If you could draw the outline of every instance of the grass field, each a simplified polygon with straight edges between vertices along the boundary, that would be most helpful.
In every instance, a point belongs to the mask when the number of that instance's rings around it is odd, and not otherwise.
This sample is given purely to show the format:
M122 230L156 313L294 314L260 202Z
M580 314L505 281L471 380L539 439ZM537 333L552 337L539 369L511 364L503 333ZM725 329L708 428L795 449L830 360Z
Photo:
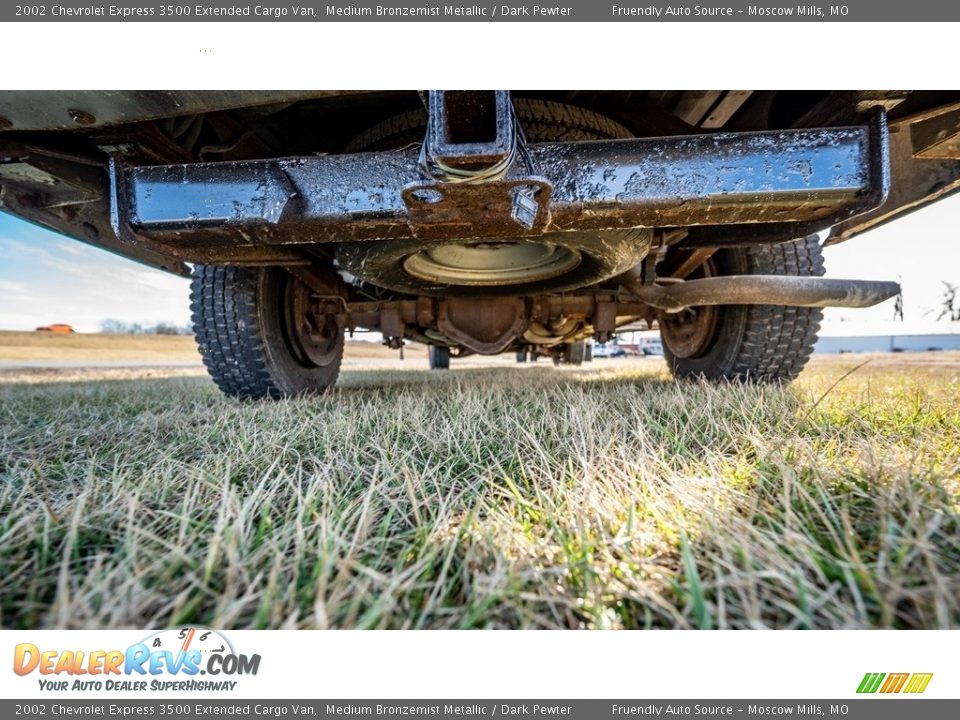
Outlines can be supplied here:
M28 361L53 360L69 362L92 361L180 361L201 360L193 336L98 334L0 331L0 361Z
M791 389L675 384L661 362L596 361L585 370L500 366L438 372L348 370L335 391L326 397L262 404L232 402L193 370L105 371L44 376L0 372L0 623L6 627L160 627L190 622L217 627L550 628L927 628L960 626L960 354L879 357L851 372L863 359L851 356L816 361Z
M191 336L103 334L0 331L0 364L13 365L19 362L41 364L45 362L68 363L81 367L85 363L120 363L127 361L141 365L195 362L199 368L201 361L195 339ZM397 357L397 352L374 342L353 340L346 344L344 360L348 363L379 359L394 361ZM408 355L425 358L426 347L411 342L407 349Z

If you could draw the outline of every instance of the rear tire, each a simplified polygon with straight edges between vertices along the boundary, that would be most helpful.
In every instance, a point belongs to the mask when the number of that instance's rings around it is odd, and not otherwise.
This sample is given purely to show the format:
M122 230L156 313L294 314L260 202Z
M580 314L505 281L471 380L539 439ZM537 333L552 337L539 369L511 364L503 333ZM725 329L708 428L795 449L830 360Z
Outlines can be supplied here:
M450 366L450 351L449 347L443 346L438 346L430 345L428 349L429 366L431 370L447 370Z
M671 370L676 378L702 377L711 380L727 380L753 382L780 382L793 380L799 375L813 350L822 317L821 308L765 305L730 305L691 309L673 317L661 319L660 324L664 355ZM719 250L697 275L769 274L773 275L822 276L825 270L819 239L815 235L804 239L781 244Z
M339 373L344 345L343 332L331 315L317 319L301 316L310 290L282 268L244 268L194 265L191 289L191 308L195 334L203 361L216 385L226 394L246 399L279 398L301 394L323 392L334 384Z

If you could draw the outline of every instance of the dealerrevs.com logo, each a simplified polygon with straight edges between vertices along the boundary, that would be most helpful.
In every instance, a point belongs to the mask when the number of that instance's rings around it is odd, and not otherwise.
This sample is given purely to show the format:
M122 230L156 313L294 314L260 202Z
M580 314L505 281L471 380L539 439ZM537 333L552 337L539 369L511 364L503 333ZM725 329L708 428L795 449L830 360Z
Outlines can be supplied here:
M221 633L201 627L183 627L163 631L123 649L43 649L31 643L22 643L15 646L13 670L19 676L36 675L41 691L111 691L115 692L172 691L231 691L236 688L239 676L257 675L262 657L258 654L248 655L235 652L231 644Z

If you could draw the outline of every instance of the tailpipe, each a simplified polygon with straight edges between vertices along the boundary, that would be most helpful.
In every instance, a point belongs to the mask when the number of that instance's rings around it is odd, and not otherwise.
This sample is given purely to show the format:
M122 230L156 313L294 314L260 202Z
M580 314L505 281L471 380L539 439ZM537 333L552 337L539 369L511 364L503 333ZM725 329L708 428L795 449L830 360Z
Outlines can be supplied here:
M872 281L795 276L765 275L738 275L706 278L662 284L644 285L637 276L631 275L622 279L623 286L640 301L671 313L678 312L690 307L713 305L778 305L812 307L835 307L864 308L873 306L899 294L901 289L898 283L887 281Z

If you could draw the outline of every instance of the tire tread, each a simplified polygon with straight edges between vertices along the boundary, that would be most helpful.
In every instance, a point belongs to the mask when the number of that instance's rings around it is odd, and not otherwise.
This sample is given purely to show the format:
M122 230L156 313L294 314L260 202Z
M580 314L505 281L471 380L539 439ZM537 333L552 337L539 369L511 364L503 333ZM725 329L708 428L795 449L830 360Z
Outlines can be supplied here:
M821 308L774 305L744 305L745 313L742 336L738 338L721 335L715 339L714 343L731 343L734 358L707 369L674 357L665 346L665 355L672 372L678 377L704 377L714 380L730 380L754 382L787 382L796 378L807 363L815 345L823 315ZM748 274L769 275L818 276L824 275L824 264L818 236L814 235L800 240L773 245L757 245L737 252L743 252Z
M191 286L191 312L195 335L203 362L217 387L226 394L242 399L281 398L294 393L297 389L286 388L270 369L270 364L259 317L257 290L259 269L200 265L194 265ZM340 363L337 357L334 374Z

